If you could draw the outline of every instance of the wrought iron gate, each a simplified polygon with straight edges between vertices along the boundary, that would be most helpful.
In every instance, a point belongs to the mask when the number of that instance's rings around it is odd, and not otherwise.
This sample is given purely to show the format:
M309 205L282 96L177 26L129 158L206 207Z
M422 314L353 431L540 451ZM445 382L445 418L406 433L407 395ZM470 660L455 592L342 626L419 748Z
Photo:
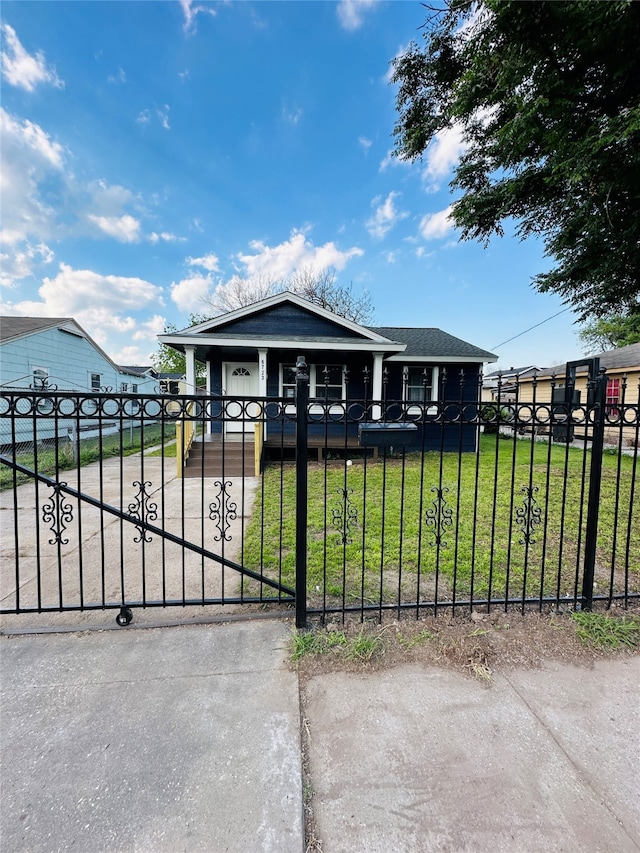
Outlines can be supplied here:
M418 398L391 400L309 398L306 364L299 360L296 398L229 398L8 391L0 396L3 558L0 612L17 613L115 608L121 625L130 621L133 608L208 605L295 605L296 624L304 627L309 614L323 618L355 612L359 617L465 611L475 608L591 608L594 602L626 606L640 598L639 404L636 388L629 403L625 382L615 405L606 401L604 375L592 372L588 401L575 401L569 375L561 398L551 389L498 388L496 400L484 404L461 372L459 399L445 399L446 371L440 370L441 391Z
M3 552L1 613L18 613L116 608L118 624L128 624L134 608L205 605L292 604L295 592L284 581L245 564L246 527L252 512L258 480L244 475L254 472L255 441L253 433L228 434L229 422L250 422L262 433L267 422L285 419L284 407L251 400L73 393L29 390L4 392L0 401L3 490L1 494ZM198 444L214 450L213 460L203 452L197 462L184 460Z

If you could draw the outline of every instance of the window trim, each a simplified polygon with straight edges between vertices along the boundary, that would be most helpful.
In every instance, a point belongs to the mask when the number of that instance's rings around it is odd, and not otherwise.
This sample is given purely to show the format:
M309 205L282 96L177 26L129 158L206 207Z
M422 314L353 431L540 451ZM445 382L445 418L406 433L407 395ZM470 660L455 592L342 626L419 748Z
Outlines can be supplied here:
M621 382L619 377L611 377L607 379L607 383L605 391L605 411L609 416L617 417L619 413Z
M90 390L95 391L100 391L102 386L102 374L97 372L89 371L89 384ZM97 376L97 385L94 383Z
M48 390L50 375L49 369L38 365L33 365L31 369L32 384L35 390ZM41 381L41 387L37 388L35 384ZM35 375L37 374L43 374L41 375Z
M342 381L340 401L346 400L346 386L345 377L346 365L333 363L324 362L319 364L313 364L309 365L309 397L310 401L322 404L326 401L326 397L319 397L317 391L318 387L324 388L325 384L322 375L322 371L325 367L335 367L340 368ZM295 364L288 362L282 362L279 366L279 396L285 397L284 369L291 368L295 370ZM295 383L286 383L286 387L295 387ZM339 386L329 384L328 388L336 388ZM318 383L318 373L321 377ZM295 395L286 398L293 399Z
M407 363L402 366L402 388L403 402L408 405L406 409L406 415L421 416L423 413L423 406L425 406L424 414L435 415L437 411L436 407L428 404L438 403L438 394L440 378L440 370L438 365L428 364ZM431 391L430 398L425 402L423 399L419 401L412 401L408 399L407 391L409 387L409 383L404 381L405 369L409 370L411 368L423 370L426 368L431 368L431 385L429 386Z

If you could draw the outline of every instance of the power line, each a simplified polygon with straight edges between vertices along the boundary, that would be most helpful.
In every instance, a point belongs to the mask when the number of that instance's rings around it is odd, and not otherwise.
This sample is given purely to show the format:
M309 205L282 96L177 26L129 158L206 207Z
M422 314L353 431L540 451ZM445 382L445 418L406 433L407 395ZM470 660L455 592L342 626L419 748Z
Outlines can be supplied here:
M571 309L570 306L554 314L542 321L534 325L505 341L499 344L492 347L491 349L494 350L518 338L532 330L542 325L552 319L562 314Z

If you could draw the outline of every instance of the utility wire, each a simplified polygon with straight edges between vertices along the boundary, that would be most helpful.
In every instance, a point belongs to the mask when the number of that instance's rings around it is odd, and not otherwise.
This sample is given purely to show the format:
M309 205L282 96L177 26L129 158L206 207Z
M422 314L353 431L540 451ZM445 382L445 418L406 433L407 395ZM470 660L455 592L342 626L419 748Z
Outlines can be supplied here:
M569 306L553 315L521 332L518 334L499 344L490 348L494 350L518 338L532 330L542 325L552 319L570 310L572 306Z

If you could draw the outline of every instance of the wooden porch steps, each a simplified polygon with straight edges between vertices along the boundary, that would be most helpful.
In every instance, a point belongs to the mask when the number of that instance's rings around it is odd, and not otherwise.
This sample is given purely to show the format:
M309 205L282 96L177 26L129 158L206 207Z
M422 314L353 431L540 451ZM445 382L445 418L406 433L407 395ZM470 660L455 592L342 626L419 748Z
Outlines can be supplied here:
M232 477L255 476L254 443L253 438L243 441L224 441L218 436L211 438L207 436L204 441L196 439L193 443L183 471L184 478L212 477Z

